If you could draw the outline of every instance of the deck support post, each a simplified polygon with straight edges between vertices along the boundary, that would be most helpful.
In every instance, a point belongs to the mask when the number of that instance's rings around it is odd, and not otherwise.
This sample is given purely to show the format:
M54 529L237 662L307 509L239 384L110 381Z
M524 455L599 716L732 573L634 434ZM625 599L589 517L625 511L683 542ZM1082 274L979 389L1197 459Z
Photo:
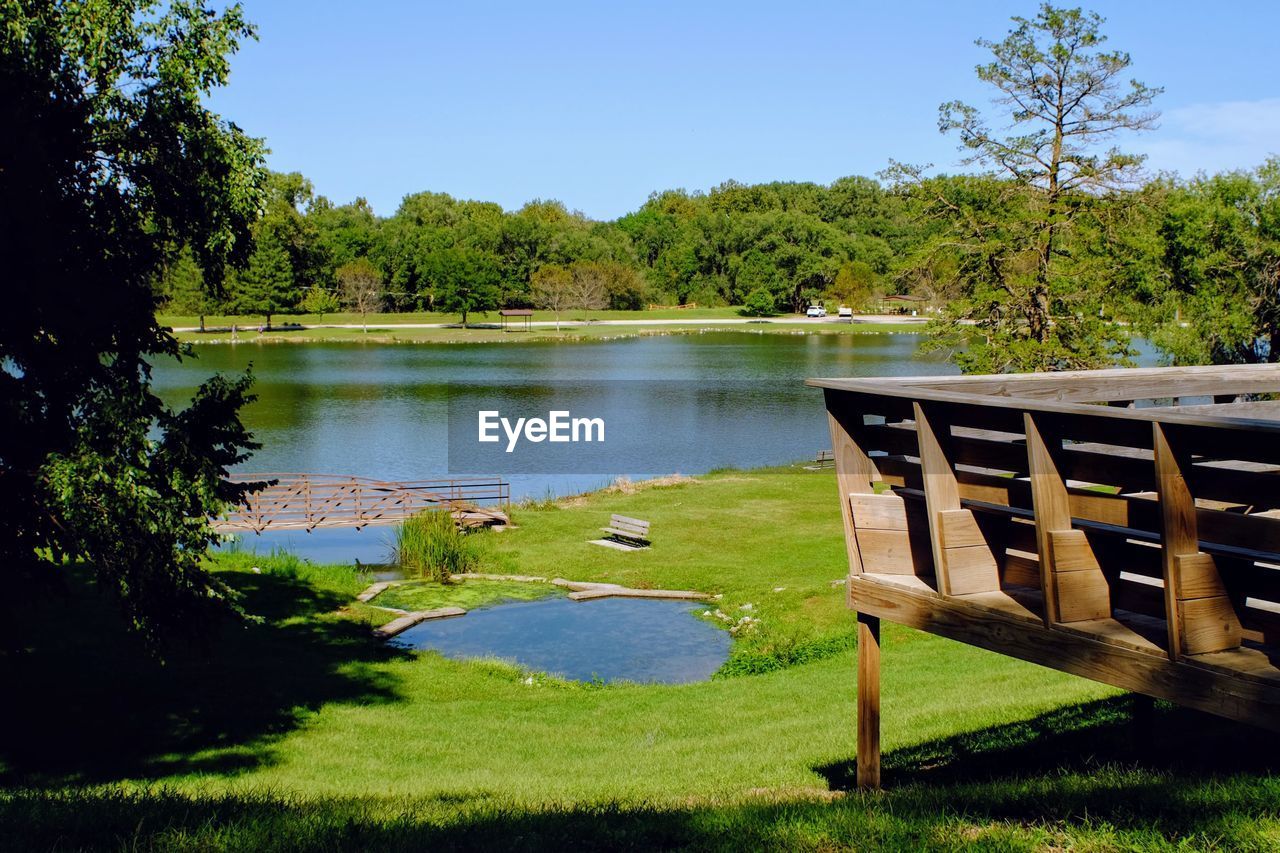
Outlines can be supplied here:
M881 781L880 752L880 618L859 611L857 615L858 627L857 702L857 731L856 782L859 789L879 789Z

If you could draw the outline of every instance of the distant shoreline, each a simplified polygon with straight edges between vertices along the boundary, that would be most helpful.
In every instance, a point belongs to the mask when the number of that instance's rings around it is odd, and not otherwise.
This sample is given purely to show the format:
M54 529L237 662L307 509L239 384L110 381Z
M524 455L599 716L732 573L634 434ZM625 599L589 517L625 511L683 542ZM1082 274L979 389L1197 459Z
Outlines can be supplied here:
M183 322L190 318L172 318L169 325L183 342L208 344L255 343L443 343L548 341L553 342L594 341L637 337L724 332L768 334L847 334L922 333L928 319L890 315L859 315L853 322L792 316L772 318L751 318L730 316L623 318L615 316L567 320L557 324L554 319L539 318L528 323L509 323L507 329L487 318L464 327L458 322L398 322L383 314L370 322L366 333L362 324L343 317L343 321L275 324L270 331L259 331L261 321L235 322L234 341L229 318L214 318L207 322L205 332Z

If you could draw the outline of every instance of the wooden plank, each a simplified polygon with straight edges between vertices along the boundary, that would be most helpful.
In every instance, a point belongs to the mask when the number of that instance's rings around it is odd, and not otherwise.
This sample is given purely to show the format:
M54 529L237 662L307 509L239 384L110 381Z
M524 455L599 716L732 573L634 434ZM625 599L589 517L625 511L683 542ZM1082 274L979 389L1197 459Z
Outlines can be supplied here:
M944 548L956 548L988 545L987 541L970 511L965 508L955 510L944 510L939 513L939 530Z
M1110 618L1112 613L1110 586L1100 571L1082 570L1078 571L1059 571L1054 573L1055 597L1058 602L1058 622L1063 624Z
M1062 455L1062 438L1055 420L1027 413L1024 418L1042 587L1046 603L1045 611L1046 625L1111 617L1109 587L1085 534L1072 528L1072 509L1070 496L1059 470L1059 460ZM1063 581L1059 575L1073 575Z
M918 568L922 560L920 555L916 554L916 549L909 530L881 530L869 528L855 528L855 537L862 564L862 570L872 572L896 574L918 574Z
M985 543L977 545L946 548L947 571L953 596L999 591L999 570L995 559L990 549Z
M905 504L901 497L893 493L871 494L850 493L848 497L855 527L883 530L907 530L907 517Z
M1233 604L1226 595L1212 597L1180 600L1182 631L1179 644L1183 654L1194 655L1224 651L1239 648L1242 637L1242 629Z
M1176 660L1184 655L1218 652L1240 647L1241 627L1229 599L1221 595L1210 598L1188 597L1182 574L1184 568L1192 570L1191 589L1196 592L1222 585L1212 557L1201 552L1198 530L1198 513L1183 471L1191 462L1184 442L1185 434L1167 430L1157 422L1153 427L1154 460L1161 513L1161 535L1170 656Z
M956 474L949 456L950 442L949 428L944 421L934 422L932 413L915 403L914 411L934 567L941 592L946 596L999 590L999 574L995 559L968 510L961 508ZM947 542L943 524L950 525L966 544L957 546ZM968 521L962 521L960 515L969 515Z
M1280 423L1272 420L1215 417L1169 411L1153 408L1111 408L1075 402L992 396L912 386L907 378L889 379L809 379L805 384L848 395L874 398L882 409L897 399L900 408L921 401L939 405L948 414L953 408L962 414L955 424L1017 432L1016 422L1027 411L1072 417L1100 434L1113 429L1119 443L1141 447L1136 425L1156 422L1200 432L1212 443L1233 448L1233 458L1252 460L1256 454L1263 461L1276 461L1277 449L1276 439L1280 438ZM1273 365L1275 372L1280 375L1280 365ZM1215 431L1223 440L1215 439Z
M1045 601L1045 625L1060 621L1058 590L1053 578L1052 532L1071 529L1071 515L1065 484L1057 469L1057 462L1048 442L1055 440L1051 432L1048 437L1042 434L1040 420L1028 412L1024 416L1024 427L1027 440L1028 468L1034 508L1038 561L1041 575L1040 585Z
M856 782L860 788L875 789L880 786L881 777L880 724L880 618L860 611L857 615L858 630L857 695L857 722Z
M1039 588L1040 584L1040 573L1039 560L1037 555L1017 550L1010 549L1007 553L1004 560L1004 569L1002 577L1002 586L1006 586L1011 584Z
M1227 590L1219 573L1214 558L1203 552L1175 555L1174 559L1177 565L1175 573L1179 586L1177 593L1180 599L1194 599L1227 596Z
M1049 531L1050 553L1056 573L1068 573L1100 570L1100 565L1083 531L1069 529L1057 531Z
M846 543L846 552L850 575L864 571L855 533L855 525L849 501L844 497L853 494L875 494L874 483L881 479L874 463L854 438L855 432L862 424L862 416L849 408L849 401L828 392L825 396L828 410L828 420L835 462L836 476Z
M1048 628L986 610L976 619L977 610L960 599L921 594L864 577L850 579L850 598L859 613L866 613L986 649L1129 690L1139 692L1280 732L1280 688L1194 664L1200 659L1173 662L1163 655L1144 653L1068 628Z
M965 430L951 436L951 450L955 463L1012 472L1021 472L1025 470L1026 458L1020 435L1017 441L995 437L1005 435L989 430ZM903 422L868 427L869 441L874 442L875 448L891 454L915 455L917 445L913 423Z
M1167 407L1160 407L1172 411L1194 414L1204 414L1213 416L1244 417L1280 420L1280 400L1258 400L1256 401L1238 401L1223 403L1188 405L1178 405Z
M1038 624L1042 622L1040 614L1026 603L1017 599L1002 591L991 591L964 595L954 597L977 609L994 611L1013 618Z
M965 393L1026 399L1080 402L1095 402L1199 396L1252 394L1280 391L1280 369L1275 365L1234 365L1169 368L1124 368L1109 370L1062 371L1051 374L1010 374L937 377L895 378L896 383L922 389L962 389Z

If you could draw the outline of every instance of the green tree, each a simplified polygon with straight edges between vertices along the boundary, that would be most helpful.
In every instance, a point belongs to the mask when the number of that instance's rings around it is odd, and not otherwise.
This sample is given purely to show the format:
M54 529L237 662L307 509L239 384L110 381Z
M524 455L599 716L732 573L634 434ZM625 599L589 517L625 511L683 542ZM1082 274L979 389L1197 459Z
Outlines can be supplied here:
M1159 224L1167 286L1143 319L1141 327L1177 364L1280 362L1280 158L1272 158L1260 168L1195 179L1171 192Z
M0 607L24 607L28 596L56 587L69 561L87 565L136 630L153 643L170 631L197 629L233 607L231 590L201 567L206 548L217 539L208 520L245 493L224 476L252 445L236 414L247 397L248 379L213 378L201 386L187 408L170 408L152 392L150 366L157 358L190 355L156 320L155 278L186 244L215 289L226 265L244 257L248 229L263 203L262 146L203 106L209 91L227 81L227 57L252 31L237 5L215 14L196 2L9 2L0 8L0 248L0 266L12 280L39 284L8 289L0 323L0 569L11 592ZM16 620L0 613L0 633Z
M993 61L976 68L979 79L997 89L1000 122L1013 125L1009 136L992 129L978 109L957 101L940 107L939 130L957 133L963 147L972 153L968 162L991 166L1009 178L1019 196L1009 208L1019 219L1003 229L1007 248L1019 259L1001 271L997 287L963 305L967 316L952 319L975 320L977 332L968 336L954 322L941 330L944 337L968 339L973 351L962 360L968 368L1018 370L1093 367L1113 361L1125 352L1118 331L1097 324L1085 334L1071 328L1084 316L1075 296L1096 283L1072 274L1062 242L1080 215L1089 209L1088 196L1127 189L1136 181L1142 158L1101 147L1121 132L1151 127L1156 114L1146 111L1159 91L1123 77L1132 62L1126 52L1103 50L1102 17L1079 9L1060 9L1045 3L1034 19L1014 17L1015 26L1002 42L978 41L993 54ZM1030 266L1023 264L1023 252L1030 253Z
M324 315L338 310L340 303L338 297L324 287L316 285L309 288L299 305L304 312L317 315L318 322L323 323Z
M288 251L275 236L268 232L257 241L246 268L236 275L234 304L239 313L264 315L266 328L270 329L272 315L294 308L298 304L299 294L295 284L294 271Z
M200 332L206 329L205 316L219 308L219 301L210 291L194 255L189 248L184 247L182 251L164 266L160 278L160 297L167 311L183 314L194 314L198 316Z
M549 310L555 313L556 333L560 332L561 313L574 306L574 276L570 270L560 265L548 264L535 271L532 276L530 291L530 297L535 306Z
M433 286L432 306L437 310L461 314L461 323L465 328L469 313L494 311L498 306L500 297L500 272L497 259L489 255L470 249L449 249L437 253L431 257L430 280Z
M830 294L843 305L864 310L876 296L880 285L879 278L874 270L869 264L859 261L851 261L841 265L829 290Z
M746 296L739 312L745 316L760 317L773 316L777 314L775 298L767 287L758 287Z
M367 335L367 313L381 311L385 295L382 276L378 269L366 258L359 258L338 268L336 274L343 303L348 307L361 315L363 330Z

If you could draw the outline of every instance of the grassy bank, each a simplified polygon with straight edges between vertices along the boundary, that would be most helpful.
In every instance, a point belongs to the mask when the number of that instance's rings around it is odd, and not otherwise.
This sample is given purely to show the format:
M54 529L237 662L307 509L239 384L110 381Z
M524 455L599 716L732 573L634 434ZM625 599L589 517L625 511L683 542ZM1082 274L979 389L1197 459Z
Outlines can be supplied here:
M1280 842L1280 782L1270 775L1280 750L1260 732L1180 710L1160 709L1150 727L1133 728L1128 698L1103 686L892 625L884 631L884 728L888 791L874 796L847 792L855 759L852 624L843 604L843 554L832 474L790 470L721 473L660 488L611 493L515 510L517 529L491 536L487 569L713 592L724 611L756 613L760 627L735 641L738 666L708 682L680 686L586 685L534 677L504 664L392 650L369 639L372 610L351 605L366 581L350 569L242 554L220 558L218 568L262 622L227 627L208 650L177 648L164 668L136 656L89 584L72 583L65 598L27 612L34 638L29 654L3 662L5 683L22 689L0 705L0 848L258 849L579 848L695 847L699 848L1098 849L1275 848ZM626 554L586 544L611 511L651 520L655 546Z
M749 320L732 308L640 311L595 311L566 313L558 330L552 325L536 325L526 330L521 321L515 321L504 331L496 315L473 315L465 329L458 324L458 316L423 312L369 315L366 330L357 314L278 316L273 319L277 328L259 333L262 316L206 317L207 332L189 331L200 322L196 316L160 315L161 324L182 330L177 337L191 343L292 343L315 342L386 343L448 343L599 340L650 335L687 334L702 331L737 331L747 333L853 334L922 331L922 324L877 317L860 317L855 324L819 322L795 315ZM540 311L534 313L534 323L551 324L555 315ZM286 322L309 328L280 328Z
M363 316L354 312L335 312L322 315L310 314L273 314L273 322L277 324L288 322L306 325L360 325L366 322L371 326L380 326L414 324L455 324L460 322L460 314L454 313L417 311L413 312L376 312ZM652 320L691 320L741 318L738 307L723 306L710 308L637 310L574 310L561 312L561 321L568 322L647 319ZM206 326L229 326L234 323L243 328L255 328L266 320L264 315L206 315L205 320ZM200 318L195 315L161 314L157 316L161 323L173 327L198 327ZM496 312L469 314L469 323L497 323L501 320ZM555 312L535 309L530 321L556 322Z

